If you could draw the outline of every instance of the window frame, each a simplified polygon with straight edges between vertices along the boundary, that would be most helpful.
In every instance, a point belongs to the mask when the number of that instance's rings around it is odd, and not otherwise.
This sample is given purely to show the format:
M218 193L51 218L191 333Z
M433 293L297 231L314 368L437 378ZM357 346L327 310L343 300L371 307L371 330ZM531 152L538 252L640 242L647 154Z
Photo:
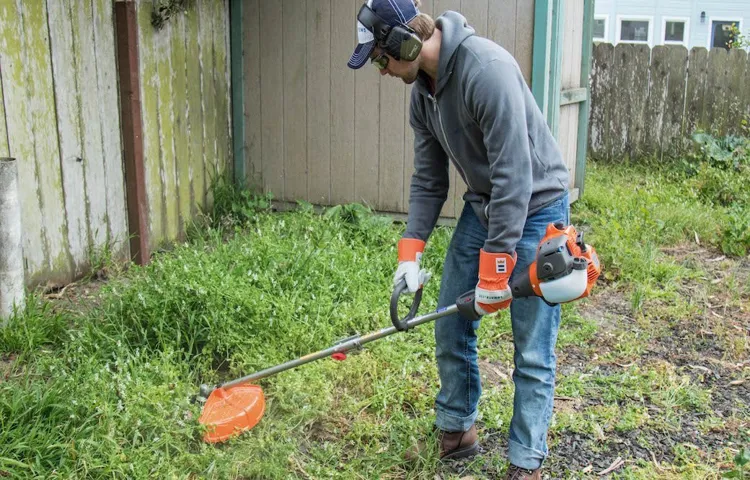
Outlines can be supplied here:
M654 41L653 31L654 23L654 15L647 16L643 15L617 15L616 24L615 45L621 43L638 44L647 45L652 48ZM649 26L648 29L648 41L626 40L621 40L622 21L648 21Z
M662 41L664 45L682 45L688 48L689 41L690 17L666 17L666 16L662 18ZM685 25L683 34L683 41L670 41L666 40L666 26L667 22L683 22Z
M609 15L607 14L594 15L594 20L604 20L604 37L593 37L593 41L605 42L609 42Z
M744 21L744 17L732 18L721 16L718 17L708 17L708 23L707 42L706 46L709 51L714 47L712 47L713 39L713 21L724 22L728 22L739 23L741 31Z

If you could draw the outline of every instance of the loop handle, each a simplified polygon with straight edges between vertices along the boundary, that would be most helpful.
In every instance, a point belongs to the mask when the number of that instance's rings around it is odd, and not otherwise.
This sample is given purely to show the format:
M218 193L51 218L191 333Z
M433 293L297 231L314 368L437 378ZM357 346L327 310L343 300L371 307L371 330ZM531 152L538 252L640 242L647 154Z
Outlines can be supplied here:
M404 331L408 330L409 326L407 322L415 317L421 301L423 291L421 286L416 292L409 313L403 319L399 319L398 308L398 301L400 296L406 292L408 292L408 287L405 280L403 278L396 286L391 297L390 310L391 319L394 326L398 331Z

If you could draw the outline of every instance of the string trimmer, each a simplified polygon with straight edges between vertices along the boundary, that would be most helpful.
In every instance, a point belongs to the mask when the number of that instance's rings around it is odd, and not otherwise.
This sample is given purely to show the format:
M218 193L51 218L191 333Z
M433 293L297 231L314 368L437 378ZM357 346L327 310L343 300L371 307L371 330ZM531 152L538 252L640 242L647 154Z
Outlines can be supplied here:
M265 410L265 399L261 386L250 383L328 356L341 361L346 358L346 353L366 344L457 312L469 320L476 320L480 318L474 306L474 289L456 298L456 303L421 316L416 316L422 297L422 288L417 290L408 313L404 318L399 318L399 299L409 289L403 280L394 288L390 303L390 314L393 325L364 335L357 335L341 340L330 347L255 373L211 387L201 384L198 399L205 402L199 422L207 427L204 440L211 443L224 441L234 435L252 428L259 422ZM514 298L538 296L551 305L573 301L588 296L601 271L600 264L594 248L584 243L582 233L577 233L574 227L560 224L550 224L544 237L538 246L536 259L527 270L511 280L510 287Z

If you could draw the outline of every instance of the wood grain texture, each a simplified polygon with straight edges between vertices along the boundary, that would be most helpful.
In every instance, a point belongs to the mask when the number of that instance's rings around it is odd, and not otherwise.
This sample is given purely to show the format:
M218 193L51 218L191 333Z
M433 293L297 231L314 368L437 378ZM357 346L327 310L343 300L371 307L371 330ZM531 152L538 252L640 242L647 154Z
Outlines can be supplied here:
M685 114L686 82L688 59L688 50L683 46L669 46L665 60L667 71L667 89L666 104L663 118L660 145L660 157L678 155L682 152L683 144L681 136L682 119Z
M261 131L262 153L262 172L265 188L273 194L275 198L280 199L286 198L284 190L284 157L283 138L284 92L283 51L282 8L282 1L260 1L260 25L261 51L260 55L261 71Z
M284 200L293 201L307 198L308 165L307 148L307 124L306 97L307 85L306 72L307 66L306 43L307 13L306 2L298 0L283 0L283 91L284 105L283 116L284 134L283 132L285 176Z
M114 258L120 260L129 259L129 248L127 226L127 216L121 135L120 111L118 102L117 73L115 46L115 34L112 2L108 0L95 0L93 4L95 54L97 59L97 87L99 102L99 114L102 124L102 146L104 169L106 182L107 233Z
M512 54L515 54L516 44L516 32L517 2L526 0L490 0L488 4L487 20L488 28L487 34L489 38L497 43Z
M534 19L535 1L529 0L518 0L516 11L516 31L514 55L520 67L526 81L529 86L531 85L531 78L533 54Z
M67 235L73 266L73 274L78 275L86 268L89 260L88 250L91 239L89 235L89 221L87 213L87 195L85 179L85 164L82 160L83 154L80 102L81 92L77 78L78 57L74 40L71 7L72 2L68 1L49 2L48 9L53 72L55 80L56 96L57 127L60 152L60 166L62 174L65 197L65 209L68 225Z
M651 156L661 156L661 136L664 123L664 116L667 103L668 71L667 46L655 46L651 52L651 61L648 78L649 82L644 125L640 153Z
M213 28L212 32L214 53L214 79L217 98L216 107L215 125L217 150L215 169L218 173L231 173L233 169L233 163L231 133L231 95L229 31L228 15L229 9L229 0L216 0L210 3L213 8L211 12L213 21Z
M188 150L190 142L188 131L187 112L187 65L188 61L186 49L186 20L185 15L177 15L172 21L170 44L170 49L172 72L172 83L174 87L172 91L172 103L174 130L174 156L176 187L176 198L167 199L172 202L178 202L178 239L184 239L186 225L192 219L191 208L191 164Z
M244 121L245 129L243 146L244 144L249 186L255 190L261 190L263 185L262 168L261 133L261 102L260 27L260 0L248 0L243 5L243 71L244 104Z
M708 75L708 50L704 48L692 48L688 58L688 67L686 87L685 116L682 123L682 132L683 138L687 138L697 129L701 127L705 108L705 92Z
M331 39L330 62L331 76L330 93L331 105L330 109L331 119L330 159L331 177L331 203L335 204L348 203L354 201L354 113L355 109L354 86L355 74L346 64L356 43L354 18L356 14L355 3L351 1L336 3L337 8L331 8Z
M155 38L155 32L150 23L150 11L141 4L138 8L139 55L141 86L144 164L147 200L149 207L149 240L151 249L156 249L165 237L166 214L163 190L163 170L160 158L160 143L158 90L159 80L157 69L157 60L154 48Z
M23 62L16 66L21 68L25 77L24 82L17 91L26 91L28 110L26 130L22 134L32 140L33 148L21 157L20 170L24 171L31 167L35 170L36 189L26 194L23 187L21 192L22 212L26 202L38 202L40 214L39 218L41 229L29 231L28 226L24 221L24 236L35 236L41 234L43 245L43 260L39 270L29 269L32 283L40 274L47 278L62 281L72 276L72 268L69 251L62 179L59 161L60 152L57 137L54 90L46 6L44 0L33 0L17 4L21 12L22 40L24 47ZM19 171L19 184L23 186L35 184L26 184ZM18 23L18 17L13 21Z
M307 110L307 152L308 174L308 193L305 200L318 205L330 205L331 187L331 29L331 0L308 0L307 15L305 21L307 31L306 44L307 48L306 53L308 67L306 72L307 78L306 106Z
M205 204L207 184L206 179L204 136L204 122L202 78L200 58L201 53L199 41L201 16L194 12L186 17L186 71L187 93L187 113L188 135L189 174L191 185L191 215L195 216Z

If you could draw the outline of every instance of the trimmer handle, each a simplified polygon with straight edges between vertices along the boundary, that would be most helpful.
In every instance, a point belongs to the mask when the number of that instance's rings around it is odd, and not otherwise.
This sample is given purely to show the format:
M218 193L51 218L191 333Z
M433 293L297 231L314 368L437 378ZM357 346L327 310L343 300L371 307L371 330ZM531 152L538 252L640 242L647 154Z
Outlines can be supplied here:
M398 301L400 296L409 290L405 280L403 278L396 286L391 297L390 310L391 319L394 326L398 331L405 331L409 328L407 322L415 317L421 302L423 290L421 286L416 292L409 313L403 319L399 319L398 308Z
M475 290L470 290L463 294L457 298L456 303L459 312L463 317L468 319L472 321L479 320L482 316L475 310Z

